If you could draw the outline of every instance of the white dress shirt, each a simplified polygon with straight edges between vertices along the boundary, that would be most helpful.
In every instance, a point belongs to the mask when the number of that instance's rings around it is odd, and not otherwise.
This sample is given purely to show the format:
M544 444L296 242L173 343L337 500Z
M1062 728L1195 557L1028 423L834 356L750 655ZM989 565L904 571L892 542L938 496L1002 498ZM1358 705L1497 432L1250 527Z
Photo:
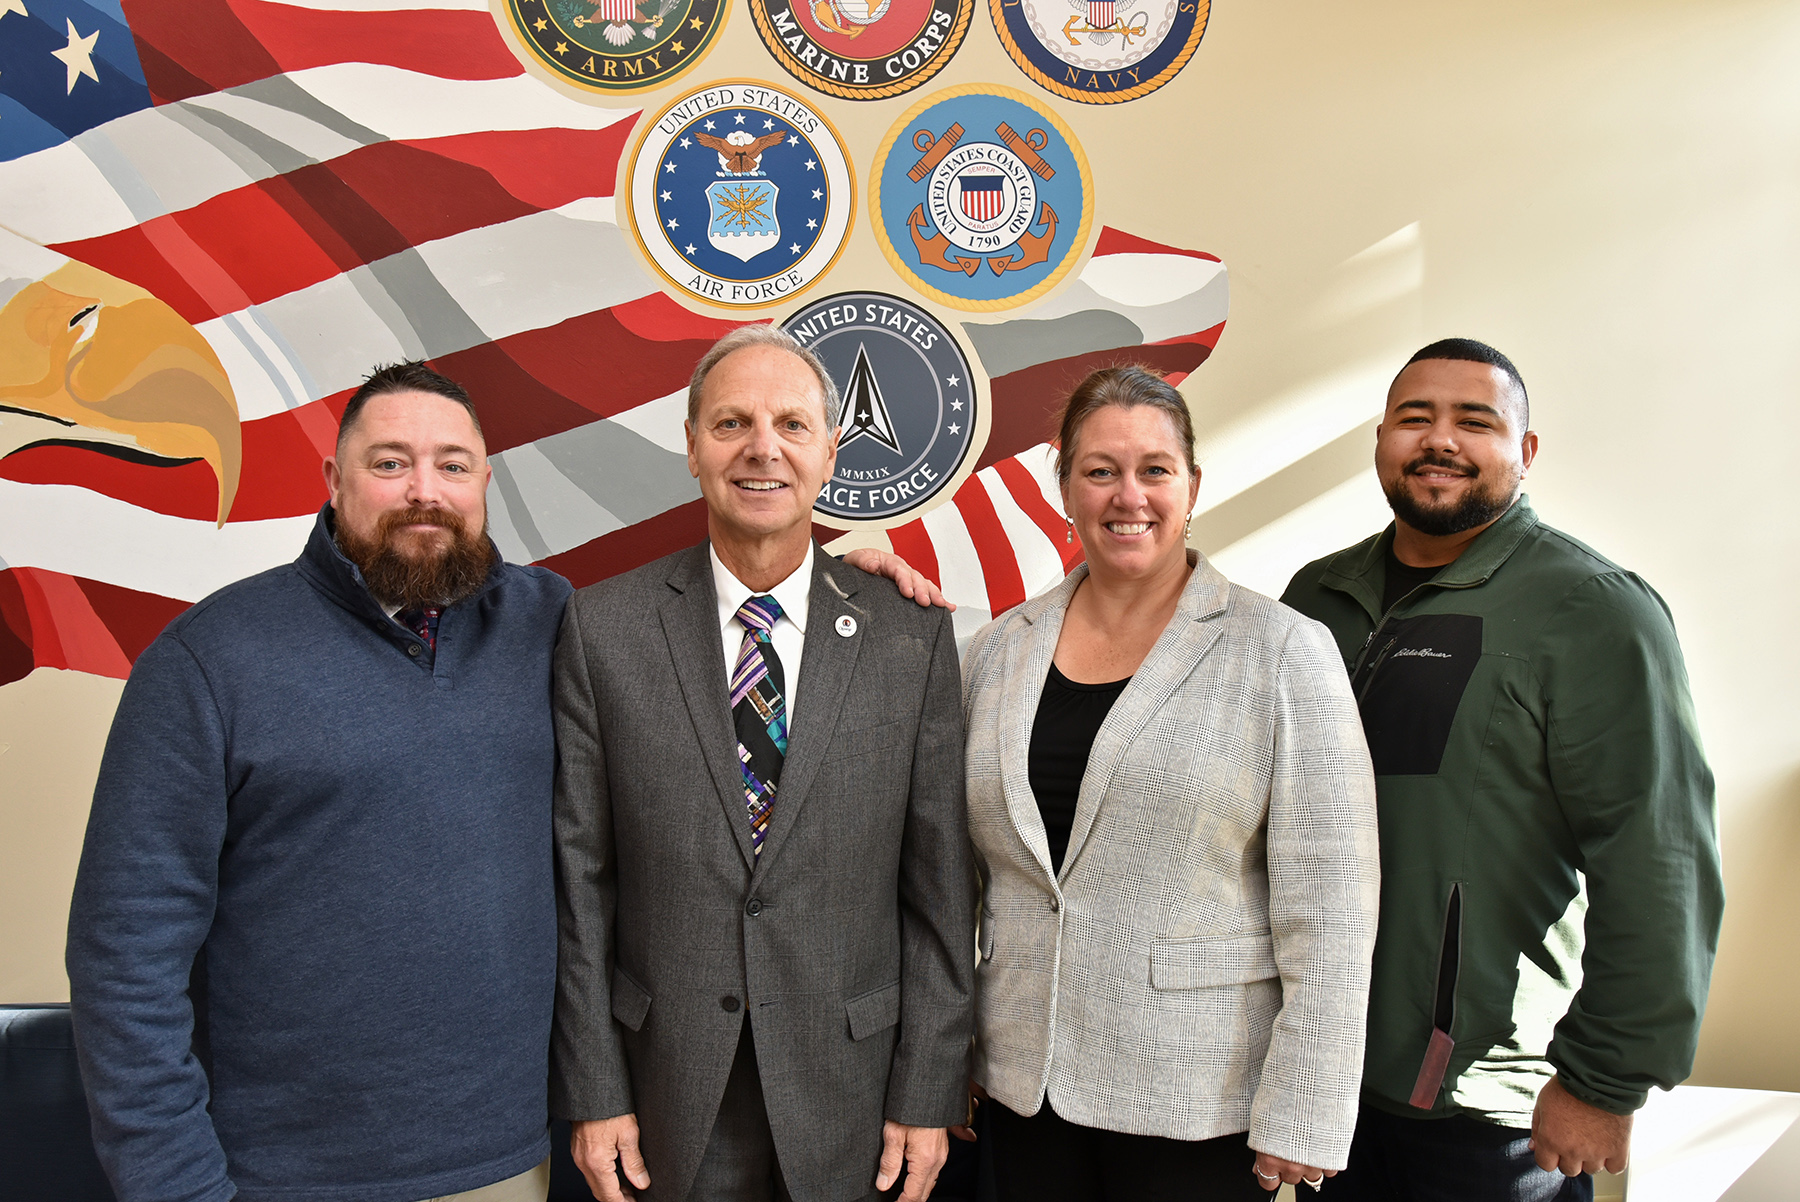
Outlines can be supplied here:
M782 616L771 629L770 639L782 667L784 682L783 695L791 732L799 673L804 644L814 552L814 546L809 542L805 558L794 572L767 592L781 606ZM725 666L727 689L747 629L737 618L737 611L750 596L760 595L741 582L725 567L710 544L709 553L716 593Z

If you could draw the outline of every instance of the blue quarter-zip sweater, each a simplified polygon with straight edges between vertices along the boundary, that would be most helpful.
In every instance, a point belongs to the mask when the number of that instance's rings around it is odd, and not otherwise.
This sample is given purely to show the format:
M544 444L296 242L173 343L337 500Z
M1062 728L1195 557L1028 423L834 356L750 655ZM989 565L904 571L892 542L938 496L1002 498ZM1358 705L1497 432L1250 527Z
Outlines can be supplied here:
M333 541L327 505L300 559L218 591L179 616L138 660L122 696L101 767L71 910L67 958L77 1042L99 1153L122 1202L404 1202L477 1188L527 1170L547 1155L545 1081L557 949L550 830L554 751L549 664L569 585L551 571L496 563L480 593L443 611L435 652L384 613Z

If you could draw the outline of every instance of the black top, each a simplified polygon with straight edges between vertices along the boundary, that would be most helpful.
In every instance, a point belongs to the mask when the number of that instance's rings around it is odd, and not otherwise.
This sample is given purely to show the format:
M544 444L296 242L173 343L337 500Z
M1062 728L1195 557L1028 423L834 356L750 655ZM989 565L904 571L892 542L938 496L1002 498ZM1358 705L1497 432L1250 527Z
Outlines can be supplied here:
M1429 567L1416 567L1405 564L1396 558L1390 542L1385 554L1385 579L1382 601L1382 610L1384 614L1415 588L1436 578L1448 565Z
M1131 679L1089 685L1068 680L1052 662L1034 721L1028 750L1028 779L1046 829L1053 870L1059 874L1071 833L1078 797L1093 743L1106 716Z

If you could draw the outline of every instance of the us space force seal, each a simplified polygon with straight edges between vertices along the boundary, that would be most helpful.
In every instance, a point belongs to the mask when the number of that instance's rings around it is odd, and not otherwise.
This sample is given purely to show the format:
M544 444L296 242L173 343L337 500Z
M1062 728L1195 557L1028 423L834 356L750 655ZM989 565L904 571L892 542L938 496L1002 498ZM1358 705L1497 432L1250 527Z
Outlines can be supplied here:
M991 310L1022 304L1054 286L1084 248L1093 212L1094 188L1089 166L1073 134L1056 115L1020 93L990 85L971 85L938 92L913 107L891 130L879 149L871 178L871 213L882 249L895 269L933 300L962 309Z
M758 32L773 57L794 77L809 86L837 97L859 100L881 99L901 94L926 82L948 63L964 40L977 0L747 0Z
M951 483L973 444L979 404L967 361L954 336L925 310L896 296L872 292L848 292L814 302L784 321L783 328L820 357L841 393L839 449L834 475L822 491L814 509L826 521L876 521L890 524L925 507Z
M634 92L667 84L700 61L729 15L729 0L505 0L515 38L515 51L522 50L528 64L541 65L565 81L602 93Z
M647 124L632 157L627 202L630 225L655 269L686 295L715 306L752 307L782 303L806 289L836 261L849 237L855 204L853 175L843 141L829 121L802 100L758 81L730 80L707 85L678 98Z
M1080 102L1102 104L1132 100L1152 92L1172 79L1191 58L1206 29L1210 0L988 0L997 35L1018 67L1037 84L1060 96Z

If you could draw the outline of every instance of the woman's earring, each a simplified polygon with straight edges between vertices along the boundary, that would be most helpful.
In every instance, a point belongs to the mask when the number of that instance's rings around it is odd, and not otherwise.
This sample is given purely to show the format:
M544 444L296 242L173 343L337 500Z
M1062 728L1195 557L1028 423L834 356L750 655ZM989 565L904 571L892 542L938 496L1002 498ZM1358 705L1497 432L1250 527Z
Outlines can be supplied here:
M1192 520L1193 516L1191 511L1187 516L1185 528L1185 538L1191 539L1192 531Z
M1074 539L1074 524L1072 518L1066 518L1067 528L1065 542L1072 545Z

